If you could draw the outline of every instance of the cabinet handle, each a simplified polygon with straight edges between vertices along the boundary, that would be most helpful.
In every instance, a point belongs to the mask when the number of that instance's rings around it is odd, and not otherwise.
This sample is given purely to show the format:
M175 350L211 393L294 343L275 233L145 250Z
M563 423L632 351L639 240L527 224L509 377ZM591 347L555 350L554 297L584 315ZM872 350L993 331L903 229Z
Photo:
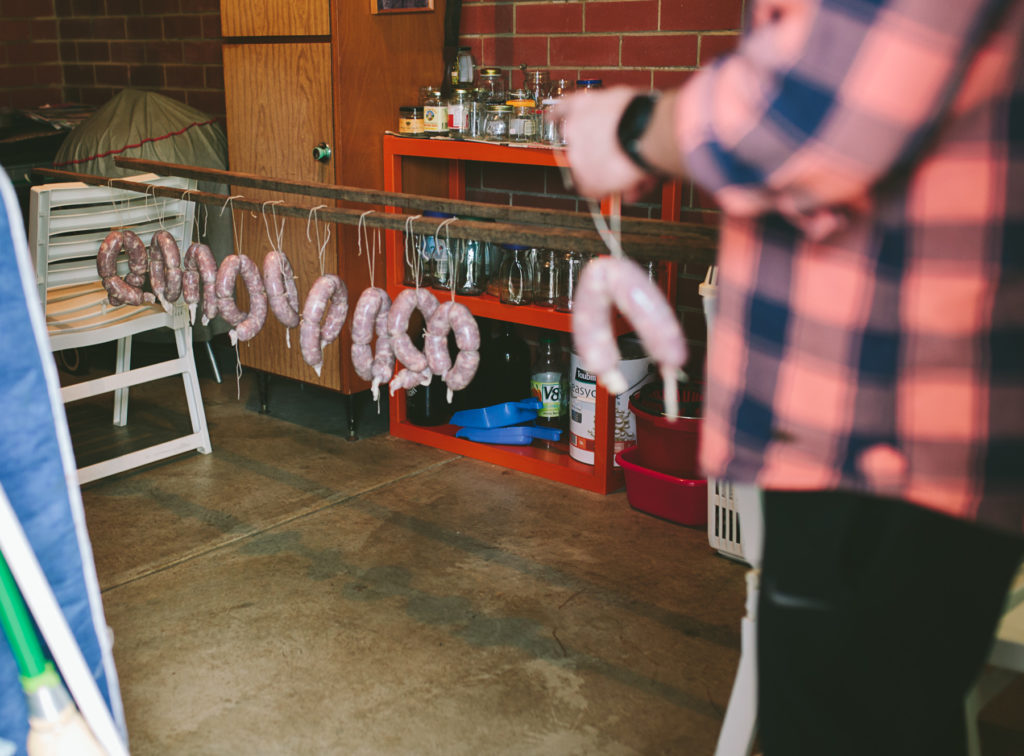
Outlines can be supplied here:
M324 141L313 147L312 153L314 159L320 162L325 163L330 160L332 153L331 147Z

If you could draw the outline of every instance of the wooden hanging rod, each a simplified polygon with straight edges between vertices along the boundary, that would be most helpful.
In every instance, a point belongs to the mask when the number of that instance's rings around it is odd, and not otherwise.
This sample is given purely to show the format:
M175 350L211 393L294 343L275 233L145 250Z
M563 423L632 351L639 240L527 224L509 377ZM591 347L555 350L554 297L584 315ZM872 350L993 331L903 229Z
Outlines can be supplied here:
M427 209L451 214L544 226L593 229L593 220L589 213L509 206L420 195L263 177L251 174L126 157L115 157L115 164L122 168L248 187L369 204L380 204L397 207ZM713 246L717 241L717 230L705 225L638 218L622 217L621 230L625 233L678 237L689 243L696 238L704 239Z
M608 248L594 229L544 227L498 222L471 221L459 219L445 225L443 233L453 238L473 239L500 244L510 244L557 249L570 249L593 254L604 254ZM62 181L76 181L92 185L123 189L154 196L189 200L223 208L230 203L232 210L245 210L255 213L269 212L264 201L194 190L189 191L139 182L128 178L114 178L46 168L35 168L33 173ZM714 246L708 244L705 237L695 235L692 240L679 237L654 236L647 234L623 233L622 245L627 255L633 258L711 264L714 258ZM408 221L413 232L426 235L433 234L439 226L440 219L419 217L409 214L376 211L364 216L364 226L404 232ZM357 226L364 210L337 207L322 207L315 210L317 220ZM276 202L272 207L277 215L308 220L313 212L311 207ZM388 204L396 202L400 195L384 192L376 192L386 197L383 201Z

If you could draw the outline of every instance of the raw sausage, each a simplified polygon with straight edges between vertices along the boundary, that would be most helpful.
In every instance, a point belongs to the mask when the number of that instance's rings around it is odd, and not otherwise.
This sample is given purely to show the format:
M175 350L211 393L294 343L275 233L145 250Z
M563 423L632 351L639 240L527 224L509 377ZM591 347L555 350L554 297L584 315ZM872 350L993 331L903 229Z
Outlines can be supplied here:
M402 369L391 381L389 385L389 394L392 395L399 389L409 389L420 385L425 386L430 385L433 375L429 367L419 371L414 371L407 368Z
M638 264L627 258L604 256L590 261L583 269L574 299L575 304L572 319L572 330L575 347L585 369L596 375L610 393L619 394L629 387L617 366L620 356L612 326L612 306L616 307L635 329L647 352L658 365L664 384L666 416L674 420L678 413L677 376L687 358L687 349L684 334L672 308L662 293Z
M387 382L391 379L394 367L395 358L387 325L388 316L391 306L390 298L385 290L371 286L362 293L353 312L352 329L352 358L354 369L361 378L372 381L371 391L375 401L379 395L379 385ZM371 342L375 332L377 337L375 354Z
M108 303L113 306L124 304L138 305L155 302L155 296L150 293L143 293L140 286L130 284L120 277L117 272L117 259L125 243L125 233L132 233L113 230L103 240L97 253L97 271L108 294ZM137 235L131 234L137 239Z
M299 301L293 269L284 253L278 250L272 250L264 257L263 266L263 275L270 307L278 320L288 328L294 328L300 324Z
M393 303L388 318L388 329L396 357L406 369L419 374L428 367L427 357L413 345L408 333L409 321L413 311L418 308L428 322L438 306L438 301L432 293L424 289L406 289L400 293Z
M169 312L173 304L181 296L183 283L180 251L176 241L171 233L165 230L158 230L154 234L151 241L149 253L150 280L153 291L165 309Z
M337 275L325 274L316 279L309 291L303 308L300 332L300 347L303 358L316 372L319 377L323 361L322 348L337 338L347 315L348 307L347 289L344 283Z
M245 254L231 254L224 259L218 271L215 286L218 312L234 327L229 333L231 344L252 339L264 325L267 312L267 299L265 289L256 264ZM235 278L240 274L248 292L250 301L248 313L242 312L238 307L234 299Z
M203 315L202 324L207 325L217 314L216 280L217 276L217 265L209 246L195 241L187 249L184 257L183 294L185 301L189 306L190 320L194 325L196 308L200 297L200 279L202 283Z
M424 349L432 373L442 376L448 388L447 397L450 404L454 392L466 388L473 378L479 365L480 334L476 322L468 308L456 302L447 301L439 305L428 321ZM453 366L448 349L448 332L453 330L459 351Z
M122 232L123 236L123 245L128 255L129 261L129 272L124 281L133 287L140 287L144 285L149 266L149 255L144 243L133 231L127 229Z

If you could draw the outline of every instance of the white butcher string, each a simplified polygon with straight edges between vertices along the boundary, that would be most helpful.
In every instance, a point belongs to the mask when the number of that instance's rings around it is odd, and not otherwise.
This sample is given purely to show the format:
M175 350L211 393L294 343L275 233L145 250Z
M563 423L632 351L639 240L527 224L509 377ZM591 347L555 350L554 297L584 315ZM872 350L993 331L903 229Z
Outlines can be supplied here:
M438 226L434 234L435 242L435 250L440 243L440 233L443 227L445 234L445 253L448 265L449 283L451 294L451 299L454 303L456 294L458 257L457 253L453 254L451 244L450 233L448 227L450 223L457 220L457 217L453 216L442 221Z
M262 216L268 239L272 249L282 251L283 235L285 221L283 217L279 226L277 222L276 211L276 205L285 203L283 200L269 200L263 202L261 206ZM271 204L272 221L274 226L274 236L271 235L270 224L267 218L266 205Z
M318 219L318 210L322 208L327 208L326 203L312 207L307 217L307 221L306 236L308 241L313 242L310 232L310 225L312 222L316 240L316 244L318 251L319 270L322 277L325 273L325 253L331 234L331 223L324 222L324 232L322 236Z
M357 241L358 247L357 256L363 255L365 245L370 286L371 288L375 286L375 268L376 256L379 250L380 233L378 229L373 239L372 246L368 230L365 222L366 216L376 211L370 209L362 213L359 217L357 225Z
M421 241L421 248L417 249L412 229L413 221L422 217L420 214L413 216L408 216L405 221L405 260L412 271L416 290L420 289L420 270L422 255L422 247L423 241Z

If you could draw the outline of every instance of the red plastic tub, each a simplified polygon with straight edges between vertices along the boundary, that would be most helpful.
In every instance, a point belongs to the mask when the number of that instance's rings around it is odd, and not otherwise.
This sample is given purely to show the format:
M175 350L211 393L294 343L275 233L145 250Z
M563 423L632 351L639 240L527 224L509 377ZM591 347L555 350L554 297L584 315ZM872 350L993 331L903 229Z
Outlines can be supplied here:
M679 478L698 478L701 474L698 463L698 448L701 423L701 392L690 385L679 387L680 417L671 422L664 414L663 391L661 382L655 381L644 386L630 397L629 407L635 417L636 433L636 450L634 459L637 464L655 471Z
M707 479L687 479L664 474L636 463L635 457L639 447L629 447L616 454L616 459L624 470L628 503L635 509L681 524L691 526L703 526L707 525L708 504Z

